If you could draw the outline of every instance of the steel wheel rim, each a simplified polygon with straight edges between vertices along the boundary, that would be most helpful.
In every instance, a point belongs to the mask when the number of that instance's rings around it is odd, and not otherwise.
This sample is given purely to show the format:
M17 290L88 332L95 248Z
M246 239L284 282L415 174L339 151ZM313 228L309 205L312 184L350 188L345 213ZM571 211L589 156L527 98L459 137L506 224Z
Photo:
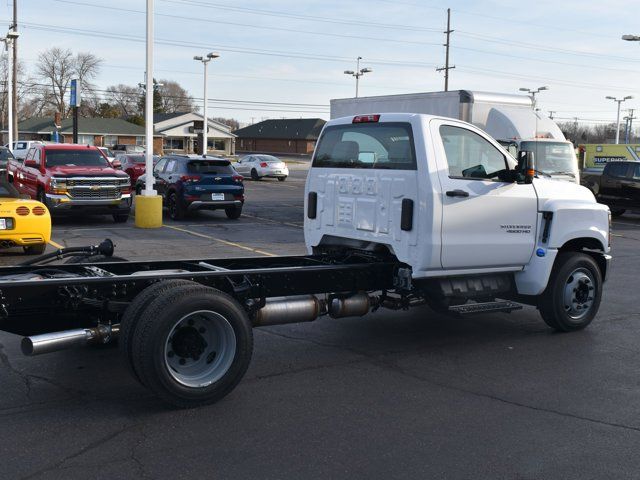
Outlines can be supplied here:
M593 275L588 269L580 267L576 269L568 275L565 284L563 295L563 307L568 316L574 320L580 320L587 316L593 307L596 282Z
M217 312L206 310L202 310L189 313L174 323L166 339L164 350L165 367L172 378L182 385L193 388L203 388L216 382L224 376L232 365L236 351L236 336L232 326L226 318Z

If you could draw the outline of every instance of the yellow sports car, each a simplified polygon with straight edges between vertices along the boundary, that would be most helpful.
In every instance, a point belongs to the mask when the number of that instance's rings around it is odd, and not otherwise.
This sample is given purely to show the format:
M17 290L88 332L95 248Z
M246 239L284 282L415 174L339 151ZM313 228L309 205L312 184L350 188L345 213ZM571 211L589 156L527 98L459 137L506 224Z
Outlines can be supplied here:
M0 248L6 248L22 246L26 254L39 255L44 253L51 234L51 218L48 209L39 201L21 198L20 193L10 184L3 181L0 185Z

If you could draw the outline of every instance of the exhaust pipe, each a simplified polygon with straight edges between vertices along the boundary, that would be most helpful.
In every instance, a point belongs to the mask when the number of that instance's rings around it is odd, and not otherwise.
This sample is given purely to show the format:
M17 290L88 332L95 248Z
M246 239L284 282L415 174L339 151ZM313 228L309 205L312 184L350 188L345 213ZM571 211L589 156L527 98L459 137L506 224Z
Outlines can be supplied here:
M370 296L365 293L358 293L347 297L334 296L328 301L313 295L271 298L266 301L265 306L256 312L253 322L253 326L267 326L293 323L310 322L322 315L328 314L333 318L340 318L354 316L362 316L368 313L373 307L378 305L379 301L378 296Z
M21 342L21 348L24 355L33 356L90 344L103 343L107 343L118 336L119 330L119 325L108 326L106 325L101 325L91 328L77 329L43 334L23 338Z

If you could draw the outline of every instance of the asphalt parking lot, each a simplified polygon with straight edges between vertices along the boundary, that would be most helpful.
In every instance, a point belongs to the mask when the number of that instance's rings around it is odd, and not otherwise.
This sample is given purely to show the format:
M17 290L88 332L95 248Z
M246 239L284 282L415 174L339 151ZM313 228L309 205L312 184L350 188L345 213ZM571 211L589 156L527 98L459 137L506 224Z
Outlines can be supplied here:
M404 312L381 311L356 319L322 319L313 323L257 329L252 366L237 389L217 405L184 411L169 410L130 377L114 348L72 350L31 358L21 356L18 337L0 332L0 414L3 434L0 443L0 478L122 479L127 478L305 478L506 478L533 479L640 478L640 310L631 291L640 270L640 216L626 215L614 222L613 265L598 317L586 331L560 335L549 330L532 308L510 314L492 314L459 319L435 314L426 307ZM116 226L110 218L68 219L54 223L54 243L66 246L93 244L107 237L117 243L117 256L135 259L305 254L302 228L305 169L299 165L287 181L246 182L247 201L241 220L229 221L221 212L203 212L153 231L140 231L130 223ZM19 262L23 257L6 252L0 258L4 265Z

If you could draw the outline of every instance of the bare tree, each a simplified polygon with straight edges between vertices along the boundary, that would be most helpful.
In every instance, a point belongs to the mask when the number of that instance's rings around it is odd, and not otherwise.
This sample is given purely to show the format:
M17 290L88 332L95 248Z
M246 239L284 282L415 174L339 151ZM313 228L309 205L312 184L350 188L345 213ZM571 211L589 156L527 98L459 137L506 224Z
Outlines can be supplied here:
M65 96L73 78L78 78L82 89L88 98L95 88L91 82L98 74L102 60L90 53L79 53L75 55L68 49L62 49L58 47L53 47L40 54L36 66L36 74L42 82L47 85L49 91L42 96L42 100L49 106L60 112L64 118L69 115L69 108Z
M118 85L110 86L106 89L106 100L111 106L119 110L121 116L127 118L138 114L138 104L140 96L140 90L136 87L120 84Z
M161 108L163 112L168 113L187 112L198 111L194 104L194 99L180 84L174 81L164 79L157 82L162 85L157 88L162 102Z

